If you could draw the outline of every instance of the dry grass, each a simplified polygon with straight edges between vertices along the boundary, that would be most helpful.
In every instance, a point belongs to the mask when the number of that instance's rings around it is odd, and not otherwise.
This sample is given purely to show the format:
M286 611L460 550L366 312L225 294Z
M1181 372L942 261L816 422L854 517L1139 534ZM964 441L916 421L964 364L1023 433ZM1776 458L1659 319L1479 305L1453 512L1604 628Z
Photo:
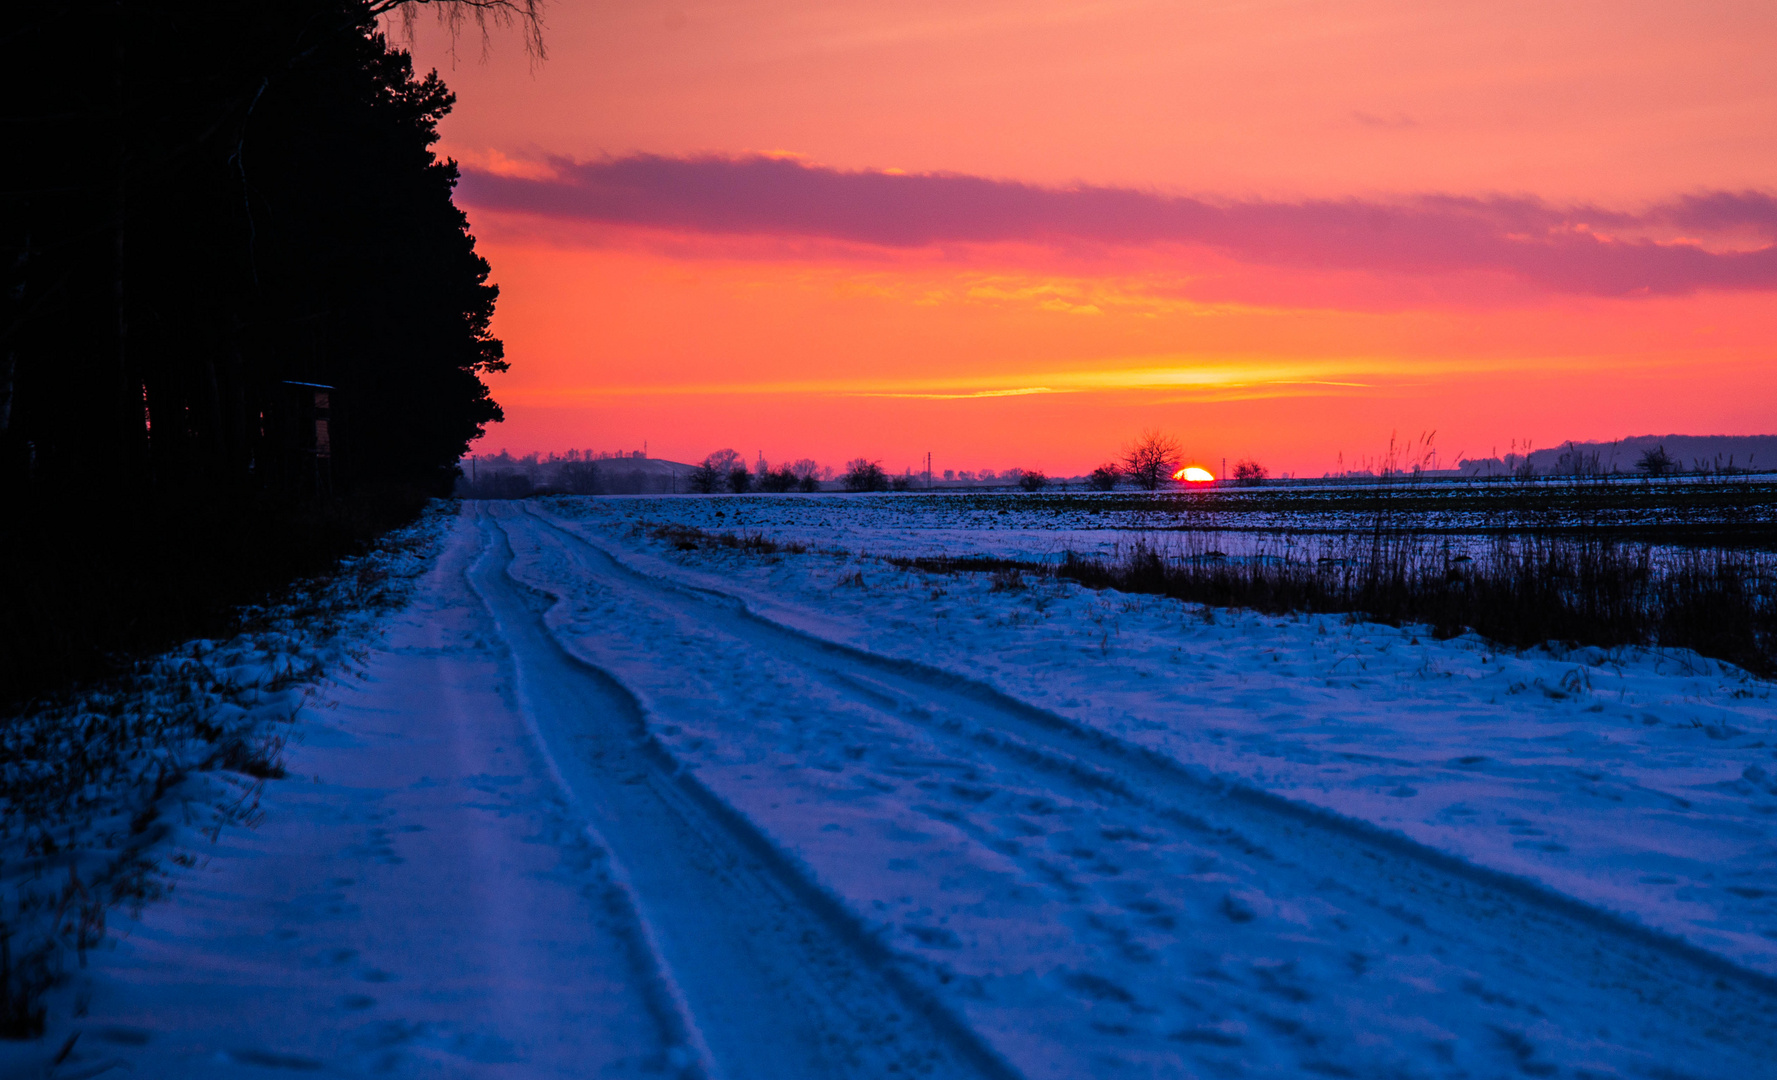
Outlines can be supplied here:
M1159 595L1215 607L1245 608L1275 614L1297 612L1355 614L1389 624L1426 623L1438 637L1473 631L1507 646L1524 649L1552 641L1581 645L1651 645L1688 649L1767 678L1777 676L1777 554L1750 550L1672 549L1566 535L1499 535L1483 542L1473 557L1451 547L1449 537L1397 532L1359 534L1313 544L1284 545L1276 552L1234 558L1209 546L1214 534L1161 534L1161 542L1142 538L1108 559L1067 553L1059 564L988 556L888 558L892 565L934 573L987 573L996 592L1020 589L1028 578L1070 580L1090 588Z
M1234 559L1209 551L1166 553L1141 541L1113 560L1068 556L1052 573L1090 587L1164 595L1187 601L1270 612L1358 613L1387 624L1424 623L1442 637L1471 631L1519 649L1553 641L1604 646L1636 644L1690 649L1767 677L1777 674L1777 557L1755 551L1687 550L1661 554L1649 546L1555 536L1503 536L1493 539L1477 557L1453 553L1442 539L1399 534L1348 540L1342 546Z
M648 533L655 539L669 543L677 550L688 551L723 548L737 550L745 553L762 555L783 553L798 554L806 552L808 546L798 543L782 543L773 540L758 532L739 534L731 532L711 533L696 527L674 524L654 526Z

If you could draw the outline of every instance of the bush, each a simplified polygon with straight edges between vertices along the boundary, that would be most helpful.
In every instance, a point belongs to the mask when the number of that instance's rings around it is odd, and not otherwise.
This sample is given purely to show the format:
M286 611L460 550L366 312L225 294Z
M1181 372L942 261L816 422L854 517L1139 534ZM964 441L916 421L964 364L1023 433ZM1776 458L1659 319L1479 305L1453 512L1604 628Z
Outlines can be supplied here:
M863 458L857 458L848 463L846 471L841 478L846 490L850 492L861 492L884 491L889 490L889 480L879 463Z
M737 494L745 493L751 489L753 476L744 466L736 465L729 470L726 479L727 488L731 492Z
M802 492L809 493L818 492L820 489L820 481L817 476L811 474L801 476L797 483L797 489Z
M991 592L1023 591L1027 586L1023 578L1021 568L1017 567L1011 567L991 572Z
M1033 492L1041 490L1048 486L1048 480L1045 474L1039 470L1022 471L1018 481L1018 487L1027 492Z
M724 474L713 465L709 458L689 474L689 484L693 492L705 494L713 494L722 489L725 478Z
M1238 461L1235 465L1233 472L1233 480L1241 486L1260 486L1269 476L1268 468L1250 458Z
M1121 475L1120 468L1114 463L1106 463L1093 470L1087 479L1087 483L1090 488L1097 491L1110 491L1114 489Z
M797 487L799 479L789 466L783 466L775 470L766 470L759 475L757 485L761 491L776 493L789 492Z
M1663 477L1676 471L1678 465L1668 454L1663 445L1654 449L1644 452L1636 464L1636 469L1650 477Z

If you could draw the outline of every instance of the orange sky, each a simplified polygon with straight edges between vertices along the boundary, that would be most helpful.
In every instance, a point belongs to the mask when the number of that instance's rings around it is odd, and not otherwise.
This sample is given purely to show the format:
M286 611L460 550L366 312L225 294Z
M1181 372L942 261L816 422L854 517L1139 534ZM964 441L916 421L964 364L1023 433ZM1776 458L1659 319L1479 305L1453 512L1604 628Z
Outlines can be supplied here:
M466 166L462 201L503 293L496 322L514 368L493 383L508 416L481 449L630 448L689 461L723 445L771 459L875 457L896 472L932 451L935 467L1085 471L1145 427L1172 431L1206 464L1252 454L1276 470L1314 475L1433 428L1446 462L1509 446L1643 433L1766 433L1777 410L1777 205L1768 173L1777 156L1777 11L1768 4L1270 3L887 3L575 4L549 7L548 60L533 67L511 33L459 40L454 68L445 37L422 19L413 40L420 65L437 65L460 97L443 148Z

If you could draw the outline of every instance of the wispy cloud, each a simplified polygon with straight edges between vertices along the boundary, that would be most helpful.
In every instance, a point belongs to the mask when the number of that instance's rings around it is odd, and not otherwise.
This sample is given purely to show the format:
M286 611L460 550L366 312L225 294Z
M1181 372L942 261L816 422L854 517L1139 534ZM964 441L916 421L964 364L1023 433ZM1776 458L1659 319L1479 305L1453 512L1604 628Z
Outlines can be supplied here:
M921 392L899 391L861 390L850 392L848 396L857 396L922 399L933 400L959 400L983 398L1011 397L1046 394L1079 392L1079 388L1063 389L1038 386L1001 389L980 390L968 392Z
M1418 127L1418 121L1407 114L1397 113L1388 116L1353 110L1351 114L1353 121L1362 126L1379 130L1405 130Z
M1488 273L1504 275L1548 292L1611 296L1777 288L1777 198L1761 192L1711 192L1688 195L1632 212L1592 206L1557 206L1531 198L1430 195L1390 200L1218 201L1112 187L1049 188L967 175L838 170L783 156L679 158L643 155L588 162L552 159L536 170L466 168L462 196L475 207L578 221L708 235L816 238L893 249L1010 243L1109 249L1187 247L1209 249L1245 264L1400 276Z
M1374 378L1398 375L1401 362L1377 358L1336 358L1323 360L1152 358L1132 363L1036 372L982 373L944 377L881 379L766 380L747 382L583 385L542 390L506 389L504 398L528 404L561 404L635 396L801 396L969 401L1063 394L1145 395L1156 401L1223 400L1251 397L1334 395L1375 385ZM1416 361L1412 370L1423 375L1432 365Z

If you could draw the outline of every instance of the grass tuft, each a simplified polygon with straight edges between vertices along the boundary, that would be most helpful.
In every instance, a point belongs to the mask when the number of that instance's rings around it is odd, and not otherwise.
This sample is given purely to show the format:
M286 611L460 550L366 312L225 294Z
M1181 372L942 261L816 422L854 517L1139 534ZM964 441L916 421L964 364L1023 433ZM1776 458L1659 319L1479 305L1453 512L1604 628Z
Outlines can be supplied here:
M677 550L686 551L721 548L738 550L746 553L762 555L783 553L800 554L808 550L806 545L796 542L777 542L759 532L737 534L732 532L712 533L695 527L676 524L666 524L654 528L649 532L653 538L669 543Z

